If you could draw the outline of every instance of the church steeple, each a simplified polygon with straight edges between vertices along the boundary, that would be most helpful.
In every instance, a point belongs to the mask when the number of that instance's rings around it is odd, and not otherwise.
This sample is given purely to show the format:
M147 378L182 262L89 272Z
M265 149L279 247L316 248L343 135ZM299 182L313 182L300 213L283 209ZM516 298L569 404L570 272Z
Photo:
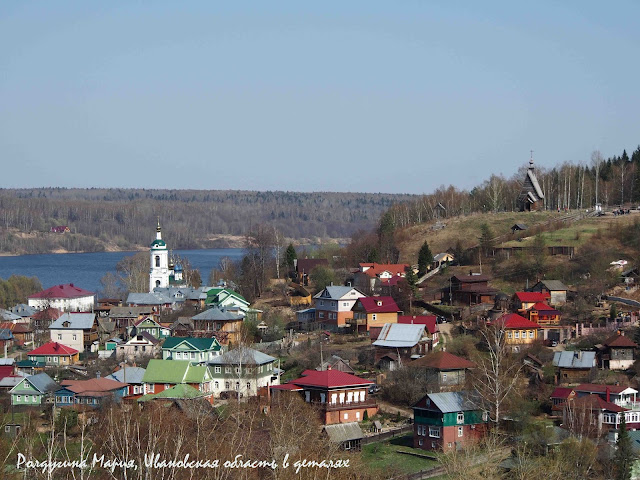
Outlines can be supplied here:
M157 287L169 287L169 267L168 250L165 241L162 240L160 223L158 218L156 233L156 239L150 244L150 264L149 291L152 292Z

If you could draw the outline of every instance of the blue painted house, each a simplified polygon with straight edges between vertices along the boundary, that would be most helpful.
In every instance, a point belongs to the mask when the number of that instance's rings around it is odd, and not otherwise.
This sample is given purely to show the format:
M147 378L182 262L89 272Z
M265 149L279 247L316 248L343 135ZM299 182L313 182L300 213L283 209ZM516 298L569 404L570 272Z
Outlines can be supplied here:
M110 401L119 402L127 393L128 385L118 381L106 378L96 378L87 380L64 380L61 384L62 388L55 392L55 406L60 407L79 405L85 405L91 407L98 407L104 403Z

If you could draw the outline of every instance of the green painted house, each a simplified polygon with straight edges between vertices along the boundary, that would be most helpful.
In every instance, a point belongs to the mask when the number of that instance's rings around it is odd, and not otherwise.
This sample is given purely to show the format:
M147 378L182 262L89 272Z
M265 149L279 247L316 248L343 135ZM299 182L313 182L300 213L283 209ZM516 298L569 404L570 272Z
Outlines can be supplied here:
M160 340L166 338L170 335L170 329L161 325L157 322L151 317L145 317L134 324L129 333L132 337L133 336L140 334L143 332L147 332L155 338Z
M41 406L47 398L53 398L51 394L61 388L45 373L37 374L26 377L14 387L10 391L12 406Z
M488 418L487 413L481 409L476 395L466 391L458 392L432 393L426 395L413 406L414 414L414 447L432 451L448 451L458 447L471 439L476 439L484 435Z
M212 288L207 291L207 297L205 301L205 306L216 306L222 308L227 308L229 309L236 308L246 315L250 304L243 296L233 290L226 288Z
M222 347L216 338L171 337L166 338L162 347L162 358L166 360L188 360L194 363L203 364L222 353Z

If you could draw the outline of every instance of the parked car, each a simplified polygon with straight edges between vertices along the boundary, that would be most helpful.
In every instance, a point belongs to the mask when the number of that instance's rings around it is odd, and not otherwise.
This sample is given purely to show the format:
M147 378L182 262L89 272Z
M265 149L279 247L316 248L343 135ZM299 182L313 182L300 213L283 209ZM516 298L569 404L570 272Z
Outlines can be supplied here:
M368 390L369 392L369 394L374 394L380 391L381 389L381 387L379 385L375 384L371 385L370 385Z

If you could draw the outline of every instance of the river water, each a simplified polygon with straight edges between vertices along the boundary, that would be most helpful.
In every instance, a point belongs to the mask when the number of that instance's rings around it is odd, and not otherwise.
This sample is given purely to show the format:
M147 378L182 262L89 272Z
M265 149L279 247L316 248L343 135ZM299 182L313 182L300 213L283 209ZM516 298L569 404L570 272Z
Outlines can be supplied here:
M124 257L133 255L137 252L101 252L95 253L49 254L0 257L0 278L6 279L14 274L31 277L36 276L45 288L64 283L71 283L87 290L97 292L101 289L100 279L107 272L115 272L116 264ZM211 269L219 266L220 259L227 256L233 260L240 260L245 250L229 248L226 249L174 250L179 256L187 258L193 267L199 269L204 283L208 280Z

